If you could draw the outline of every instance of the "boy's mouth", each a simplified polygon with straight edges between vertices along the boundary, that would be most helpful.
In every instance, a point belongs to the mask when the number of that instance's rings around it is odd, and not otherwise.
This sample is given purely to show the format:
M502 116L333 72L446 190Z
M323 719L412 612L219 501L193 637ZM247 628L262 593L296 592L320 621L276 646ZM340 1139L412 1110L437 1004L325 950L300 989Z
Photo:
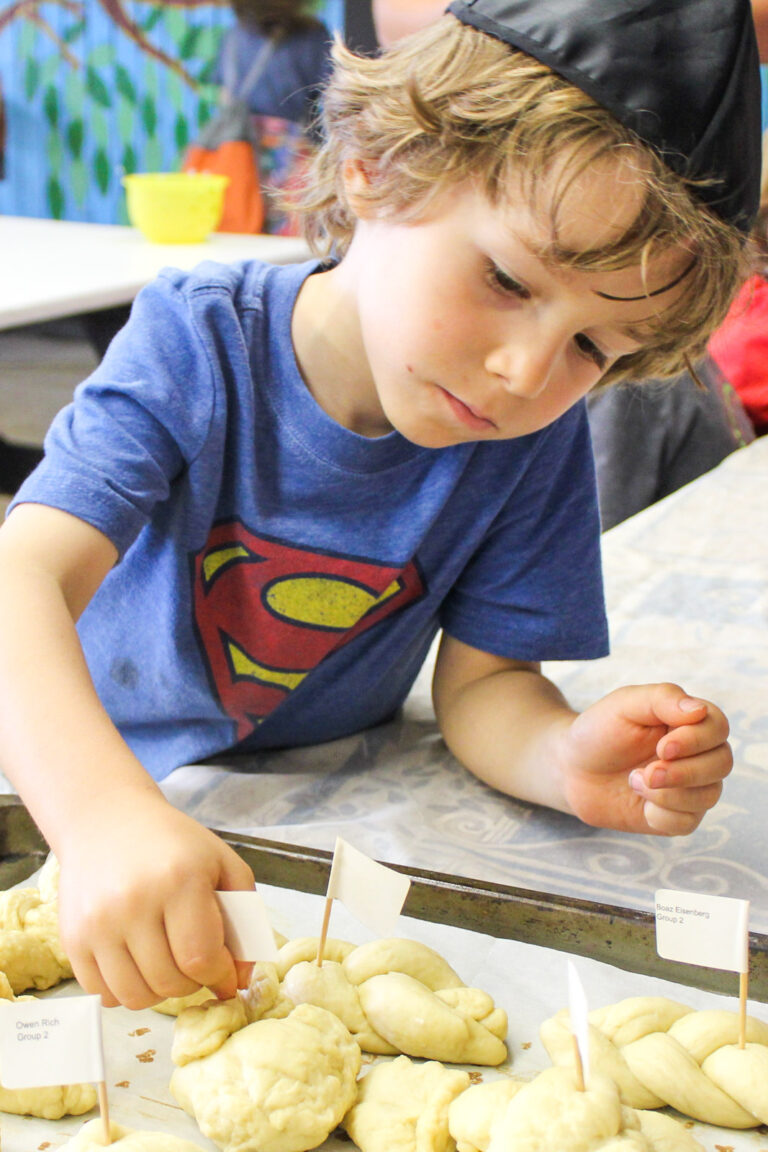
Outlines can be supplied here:
M466 426L475 431L480 431L498 428L496 423L477 409L461 400L441 386L437 385L439 391L444 396L449 407L456 418Z

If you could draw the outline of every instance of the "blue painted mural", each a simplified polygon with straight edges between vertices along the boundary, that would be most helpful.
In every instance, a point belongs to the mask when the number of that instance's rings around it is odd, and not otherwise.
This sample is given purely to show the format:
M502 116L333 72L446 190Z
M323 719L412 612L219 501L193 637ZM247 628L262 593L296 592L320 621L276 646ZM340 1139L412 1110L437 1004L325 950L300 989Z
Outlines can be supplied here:
M11 3L0 1L0 82L5 113L4 175L0 182L0 213L109 223L126 222L121 176L130 171L174 171L186 146L213 112L219 91L210 83L222 33L233 21L227 0L15 0ZM332 30L343 27L343 0L327 0L315 7Z

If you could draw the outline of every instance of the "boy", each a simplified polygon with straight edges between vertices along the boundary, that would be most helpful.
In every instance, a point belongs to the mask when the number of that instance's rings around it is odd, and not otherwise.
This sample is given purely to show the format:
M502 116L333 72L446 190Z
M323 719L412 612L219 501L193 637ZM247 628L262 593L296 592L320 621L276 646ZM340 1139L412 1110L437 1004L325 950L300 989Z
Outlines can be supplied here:
M61 935L80 983L107 1003L141 1007L206 985L232 996L238 974L224 942L213 890L251 887L252 873L214 835L168 805L155 782L178 765L236 745L250 749L326 740L386 719L401 704L439 626L444 628L433 691L444 739L469 769L503 791L568 811L595 825L670 835L690 832L717 799L732 762L721 710L669 683L620 689L577 716L539 671L540 659L599 657L606 649L594 480L582 397L600 380L677 371L719 322L743 273L742 240L756 205L759 162L754 37L746 1L640 0L619 3L471 0L380 59L357 59L340 48L325 107L325 142L303 196L308 230L335 258L294 268L205 265L188 275L170 270L138 298L130 322L48 435L46 459L21 492L0 536L1 761L61 861Z

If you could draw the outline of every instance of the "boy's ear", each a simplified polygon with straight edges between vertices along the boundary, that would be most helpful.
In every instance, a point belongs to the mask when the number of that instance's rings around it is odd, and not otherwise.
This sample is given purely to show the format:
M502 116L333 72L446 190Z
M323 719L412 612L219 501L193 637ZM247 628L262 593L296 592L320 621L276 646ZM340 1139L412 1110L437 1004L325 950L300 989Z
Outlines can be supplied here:
M344 189L348 205L352 213L360 220L374 215L373 206L368 198L371 185L371 167L359 158L350 158L344 162L343 174Z

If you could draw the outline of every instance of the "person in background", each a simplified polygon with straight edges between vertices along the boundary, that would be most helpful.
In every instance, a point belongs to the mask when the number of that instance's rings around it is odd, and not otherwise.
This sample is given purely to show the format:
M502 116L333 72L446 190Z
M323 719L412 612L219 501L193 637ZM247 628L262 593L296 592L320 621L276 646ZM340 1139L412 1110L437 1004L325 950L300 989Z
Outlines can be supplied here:
M237 23L224 34L216 77L219 83L229 82L224 61L231 55L234 67L232 86L236 89L267 42L274 41L274 51L257 85L248 95L248 102L253 114L278 117L306 127L314 123L321 91L330 71L331 35L322 21L311 13L308 0L230 0Z
M594 391L586 400L596 468L602 530L608 530L717 466L726 456L755 440L755 431L738 394L709 354L696 362L695 379L686 371L673 380L645 380Z
M681 371L724 316L744 273L744 245L759 203L759 74L747 0L623 0L610 21L592 0L454 0L449 14L378 56L359 56L336 44L333 75L323 94L323 143L314 156L297 206L316 259L297 265L203 263L191 272L169 269L139 295L128 324L48 432L45 460L24 485L0 531L0 763L59 859L61 938L83 988L136 1009L207 985L220 996L234 996L237 974L214 891L253 887L251 870L219 837L168 803L159 784L177 766L223 753L318 744L386 722L401 708L439 632L432 697L441 734L461 765L501 793L557 809L594 826L665 836L689 834L718 800L732 763L727 720L718 706L668 682L619 687L578 714L542 672L541 661L598 658L608 651L597 501L584 397L598 384Z
M331 36L326 26L310 12L308 0L230 0L237 23L224 34L215 78L226 90L246 102L254 117L255 134L259 141L258 156L266 213L263 231L274 234L297 234L298 223L284 208L283 199L300 180L314 145L318 142L317 115L321 93L331 67ZM258 81L250 83L249 74L258 60Z
M299 228L296 220L282 205L283 197L300 179L317 138L315 125L320 93L330 69L331 36L325 25L311 14L307 0L231 0L237 23L224 34L214 79L226 89L237 94L267 44L269 54L255 84L248 86L247 101L253 116L265 210L263 232L294 236ZM113 338L129 319L130 305L85 313L80 318L85 335L101 359ZM32 456L19 482L38 463Z
M760 210L752 236L755 272L745 283L733 303L723 324L713 335L708 345L709 354L732 384L758 436L768 435L768 149L765 132L763 138L763 161ZM768 27L768 0L766 0L766 24Z
M768 435L768 270L764 268L748 280L737 297L724 323L711 339L709 346L710 356L731 383L751 423L756 436Z

